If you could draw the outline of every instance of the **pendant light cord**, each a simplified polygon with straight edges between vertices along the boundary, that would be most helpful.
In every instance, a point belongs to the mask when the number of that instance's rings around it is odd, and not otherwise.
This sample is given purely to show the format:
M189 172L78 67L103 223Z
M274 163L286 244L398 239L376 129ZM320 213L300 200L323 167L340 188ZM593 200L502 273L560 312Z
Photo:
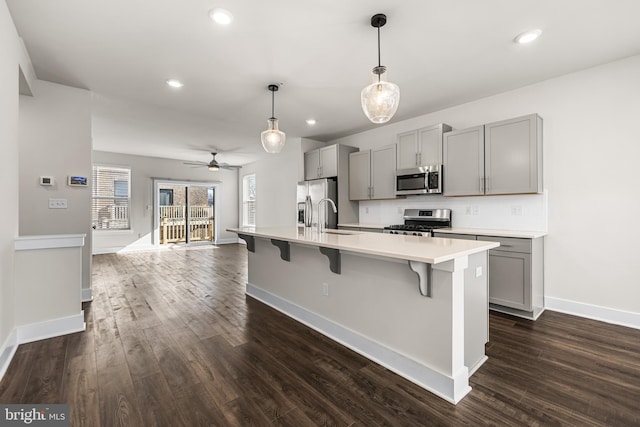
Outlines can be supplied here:
M272 92L272 114L271 119L275 119L274 108L274 98L275 92L274 90L270 91Z
M380 39L380 26L377 27L378 39L378 67L381 67L381 58ZM376 74L378 75L378 84L380 81L380 74Z

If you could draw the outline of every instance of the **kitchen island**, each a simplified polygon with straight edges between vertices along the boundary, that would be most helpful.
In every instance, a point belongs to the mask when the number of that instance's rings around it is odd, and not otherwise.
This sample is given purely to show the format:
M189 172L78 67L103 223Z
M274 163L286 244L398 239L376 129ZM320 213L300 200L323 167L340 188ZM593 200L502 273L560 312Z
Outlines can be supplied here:
M249 254L246 294L265 303L453 403L459 402L470 390L468 378L486 359L484 345L488 340L487 251L498 246L497 242L490 242L332 230L323 233L303 228L246 228L228 229L246 241Z

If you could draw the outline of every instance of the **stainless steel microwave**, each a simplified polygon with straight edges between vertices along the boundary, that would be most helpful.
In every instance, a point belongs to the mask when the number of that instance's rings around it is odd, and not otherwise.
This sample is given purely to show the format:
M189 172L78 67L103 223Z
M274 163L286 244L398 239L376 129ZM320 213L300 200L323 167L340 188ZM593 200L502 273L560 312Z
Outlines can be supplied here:
M415 168L398 170L396 172L396 195L409 195L432 194L438 194L442 193L442 165L428 165Z

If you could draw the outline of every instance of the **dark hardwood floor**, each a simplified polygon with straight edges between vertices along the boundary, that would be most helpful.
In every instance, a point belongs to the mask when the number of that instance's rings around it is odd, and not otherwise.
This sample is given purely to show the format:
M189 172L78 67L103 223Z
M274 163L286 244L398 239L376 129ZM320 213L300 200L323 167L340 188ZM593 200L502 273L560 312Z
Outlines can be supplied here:
M69 403L72 426L266 426L270 425L405 426L515 425L620 426L640 425L640 331L551 312L544 313L536 323L491 312L488 360L470 380L473 390L456 407L262 304L244 295L247 256L244 245L226 245L95 256L93 263L94 302L85 305L87 332L21 345L0 385L0 403Z

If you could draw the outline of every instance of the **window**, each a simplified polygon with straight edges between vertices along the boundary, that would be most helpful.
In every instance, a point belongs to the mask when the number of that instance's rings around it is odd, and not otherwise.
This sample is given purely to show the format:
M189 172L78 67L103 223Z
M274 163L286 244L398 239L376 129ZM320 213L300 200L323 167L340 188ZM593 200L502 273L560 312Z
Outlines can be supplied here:
M130 199L130 177L131 173L129 168L93 165L92 202L92 227L99 230L130 229L130 217L129 213Z
M242 199L243 203L242 224L244 226L256 226L256 185L255 174L251 174L243 177Z

